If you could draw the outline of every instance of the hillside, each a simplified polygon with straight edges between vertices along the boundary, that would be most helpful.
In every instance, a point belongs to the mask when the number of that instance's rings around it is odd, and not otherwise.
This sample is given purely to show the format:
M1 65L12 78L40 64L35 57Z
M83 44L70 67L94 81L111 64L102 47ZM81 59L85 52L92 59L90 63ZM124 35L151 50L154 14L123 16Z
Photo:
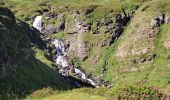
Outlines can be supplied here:
M150 99L154 98L158 100L154 93L161 93L160 98L166 98L169 93L170 87L169 67L170 51L169 53L170 45L169 39L170 23L170 1L168 0L5 0L1 2L1 6L6 8L1 8L0 17L0 25L1 31L0 38L0 55L0 62L2 62L0 72L0 79L3 79L0 83L0 89L4 90L4 94L10 90L20 95L25 89L28 94L36 90L40 91L45 87L49 87L60 91L58 94L44 99L60 99L68 94L71 99L80 97L84 100L86 100L86 96L88 96L95 100L95 99L104 100L110 98L112 99L122 97L126 99L125 93L132 99L129 95L133 95L135 99L144 92L142 91L145 90L146 95L151 95ZM64 56L68 62L68 68L80 69L97 84L101 88L92 90L90 89L78 89L70 91L62 91L63 90L73 89L69 82L63 78L53 69L61 67L54 62L55 55L57 55L53 44L48 42L56 39L61 40L65 47L66 57ZM42 23L41 30L38 30L31 28L37 16L42 16ZM105 88L105 83L110 83L108 84L114 88L109 89ZM132 88L131 90L124 92L124 88L119 88L123 86L127 86L127 89ZM135 85L137 83L142 84L141 88ZM36 95L38 97L40 96L33 93L27 97ZM91 94L88 91L93 91L98 93ZM134 96L133 89L138 92ZM120 94L116 94L116 91L120 91ZM67 97L62 100L68 100ZM74 75L71 71L71 75L74 76ZM77 93L76 97L73 96ZM100 94L102 90L103 94Z
M20 97L30 93L38 89L41 89L45 87L51 87L55 88L59 90L64 90L69 89L71 88L68 83L51 68L50 67L52 63L47 60L44 56L43 51L37 48L34 52L31 48L30 43L31 45L31 39L29 38L30 26L25 23L21 21L16 21L14 14L9 10L10 9L0 7L0 19L1 23L0 30L0 39L0 46L0 59L1 63L0 78L0 90L1 88L0 94L0 98L4 99L8 99L18 96ZM38 42L40 38L36 38Z

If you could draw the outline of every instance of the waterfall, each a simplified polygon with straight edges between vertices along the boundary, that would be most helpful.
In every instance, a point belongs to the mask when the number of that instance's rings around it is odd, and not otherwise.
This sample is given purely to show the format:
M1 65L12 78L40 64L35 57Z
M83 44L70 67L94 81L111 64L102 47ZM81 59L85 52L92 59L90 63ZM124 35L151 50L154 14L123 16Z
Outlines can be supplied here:
M65 58L66 55L65 50L64 43L62 41L56 40L52 43L54 44L56 48L57 54L56 64L61 66L64 67L68 67L68 64Z
M33 27L40 31L41 33L42 29L42 16L37 16L34 21L33 23Z
M66 49L64 44L63 41L59 40L60 39L56 39L51 43L55 45L56 50L57 54L56 55L56 59L54 60L56 65L57 65L58 68L57 69L60 74L67 77L67 76L71 76L75 78L75 77L80 79L86 83L88 83L95 87L99 87L99 84L101 84L101 83L97 84L92 78L88 78L84 72L77 68L73 68L75 67L70 65L69 67L69 64L66 58L67 54L66 53ZM34 21L33 23L33 27L40 31L42 34L43 32L42 33L43 30L42 20L42 16L37 16ZM77 81L74 81L74 82L77 87L81 87L81 83ZM67 48L68 50L69 45Z
M64 72L66 68L69 68L69 65L66 59L66 53L64 43L60 40L54 40L52 43L55 45L57 53L56 57L57 55L57 57L55 61L57 66L61 66L59 70L61 72L59 73L64 73ZM79 75L81 80L83 80L89 83L95 87L98 87L98 85L91 79L86 76L84 72L77 68L74 68L73 66L74 71L74 75ZM62 74L64 75L66 74ZM78 84L77 82L76 84Z

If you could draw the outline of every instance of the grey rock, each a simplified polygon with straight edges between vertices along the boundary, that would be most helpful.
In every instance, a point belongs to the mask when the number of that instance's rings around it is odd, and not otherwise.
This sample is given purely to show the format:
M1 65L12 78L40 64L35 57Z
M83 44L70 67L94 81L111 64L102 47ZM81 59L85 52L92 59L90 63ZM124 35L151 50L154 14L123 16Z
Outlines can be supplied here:
M169 17L167 15L163 14L161 15L160 15L157 17L153 19L151 19L151 23L149 24L153 27L152 28L160 27L160 26L169 22Z

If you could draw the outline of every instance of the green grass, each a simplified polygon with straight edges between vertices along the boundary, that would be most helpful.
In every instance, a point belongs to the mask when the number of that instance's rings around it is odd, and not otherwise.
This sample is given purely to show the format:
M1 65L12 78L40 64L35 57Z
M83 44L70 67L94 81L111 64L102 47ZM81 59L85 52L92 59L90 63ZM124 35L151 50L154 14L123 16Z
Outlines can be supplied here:
M37 96L40 97L44 96L45 94L43 93L46 93L46 97L42 100L54 100L52 99L61 100L73 100L71 99L78 100L109 100L126 99L135 100L140 98L141 99L148 100L153 99L155 100L163 98L161 97L166 97L168 98L169 96L165 89L160 89L159 87L149 86L144 83L146 82L142 82L143 81L133 84L120 85L116 87L108 88L98 88L94 89L90 88L85 88L77 89L65 92L60 92L60 93L54 90L48 89L48 88L41 90L37 91L31 95L30 95L28 99L30 98L33 99L38 99ZM49 95L52 94L54 95Z
M130 25L127 27L123 34L115 44L114 46L111 46L98 49L97 45L94 43L98 43L98 39L101 41L100 36L105 39L106 39L107 36L101 35L95 35L88 33L86 34L85 38L89 43L89 47L90 49L89 54L89 58L86 60L82 62L83 69L84 67L87 72L93 73L93 75L98 76L102 74L102 69L104 68L108 68L108 69L104 75L103 78L109 80L115 85L120 86L118 85L122 84L137 82L143 80L147 80L149 85L154 85L163 87L169 89L169 82L170 84L169 77L169 73L167 69L169 69L169 60L167 60L167 56L169 55L168 49L167 51L163 46L164 41L166 36L165 34L168 32L169 28L169 24L162 26L160 30L159 35L154 39L153 43L156 49L145 54L140 55L130 56L123 58L119 58L115 56L119 46L125 41L123 40L130 38L130 34L129 36L128 33L132 33L133 27L135 31L136 30L137 30L134 22L132 17L132 21L129 23L133 25L132 26ZM169 11L165 9L168 8L170 4L165 0L166 1L162 1L148 2L144 3L138 11L137 9L137 14L142 15L143 12L140 10L146 7L144 6L148 6L147 10L143 13L147 12L148 13L146 19L148 18L148 21L155 16L155 12L159 10L161 12L169 13ZM132 66L129 63L131 60L139 58L146 58L150 56L155 53L157 54L157 55L156 59L151 62L139 64L135 64ZM128 67L133 67L134 67L140 70L133 72L120 72L120 69L124 69ZM97 60L97 63L93 63L93 62L96 58L100 60ZM99 52L99 58L98 58L97 54L98 55L95 51ZM158 9L153 9L153 8L157 8ZM139 23L139 25L141 24L143 23ZM149 41L145 41L143 42L147 42ZM153 2L153 5L149 5L152 4ZM142 70L140 69L145 68ZM129 42L131 41L126 41ZM162 46L157 46L160 45Z
M103 69L107 69L102 77L104 79L111 81L114 86L119 86L130 83L138 82L142 80L147 81L147 84L152 85L160 86L162 88L170 89L169 65L169 61L166 57L170 54L169 50L165 49L163 46L164 41L168 35L169 29L169 24L161 26L159 34L152 40L144 38L138 40L142 41L142 44L138 44L136 48L140 48L146 46L152 46L152 42L156 49L145 54L137 55L132 56L130 55L124 58L120 58L116 56L117 50L118 52L120 46L124 44L124 45L128 46L128 51L134 48L133 40L136 38L134 34L143 27L144 22L148 22L157 16L157 12L162 13L170 14L169 10L170 8L170 2L167 0L128 0L124 1L116 0L51 0L50 2L45 4L50 4L56 8L55 13L63 13L65 19L71 27L74 17L70 11L77 9L83 11L90 9L95 9L92 13L85 15L80 15L79 19L83 19L86 18L88 23L92 24L92 30L97 28L95 22L104 19L107 21L111 18L115 16L122 11L122 8L125 8L126 12L131 13L137 11L132 17L131 21L118 41L116 41L114 45L110 46L100 47L99 44L102 41L110 39L111 34L103 33L104 28L100 29L99 34L92 34L92 32L85 33L83 38L86 43L87 41L87 47L90 49L88 53L88 58L84 61L80 61L76 59L72 60L74 64L78 67L80 66L88 72L86 73L93 73L94 77L103 74ZM9 91L21 95L25 95L25 88L27 94L40 89L39 91L33 93L34 97L41 97L52 96L44 99L58 99L62 100L73 99L78 99L86 100L88 96L89 98L94 99L104 100L109 98L107 97L121 96L125 99L127 95L131 99L139 93L140 94L144 93L149 94L156 91L149 91L147 87L128 86L121 88L108 90L107 93L101 93L106 90L99 89L100 93L92 94L82 91L86 91L99 92L96 89L92 90L77 90L66 92L61 92L59 93L54 90L41 90L43 87L48 87L48 86L60 91L70 88L66 82L55 72L52 70L52 66L53 62L49 61L44 55L44 51L34 47L35 57L30 58L26 61L20 62L16 75L15 75L10 78L5 80L0 83L0 87L4 90L4 94ZM6 6L11 8L19 19L24 20L28 17L32 17L39 14L35 10L41 10L47 7L39 6L40 3L48 1L46 0L6 0ZM130 65L129 62L137 58L146 58L156 52L156 59L151 62L142 64L136 64ZM74 37L74 35L67 34L63 31L50 35L51 38L59 38L65 40L69 39ZM140 70L133 72L121 72L121 69L125 69L129 67L131 68L133 67L139 69L143 67L146 69ZM18 53L17 48L15 48L12 43L7 46L12 49L11 54ZM20 47L27 47L25 41L28 38L22 38ZM46 23L50 23L54 24L59 23L54 19ZM2 35L6 41L7 36ZM22 53L20 50L20 55ZM101 95L106 95L104 97ZM145 19L141 20L140 18ZM138 10L138 6L140 6Z
M7 93L11 94L11 93L15 94L19 96L19 98L28 94L38 89L41 89L45 87L50 87L58 90L61 91L65 90L70 88L70 87L65 80L60 77L58 73L57 73L51 68L49 67L51 66L50 62L46 59L45 59L43 55L41 55L40 51L37 50L37 52L36 56L38 59L34 58L30 58L25 61L20 63L17 69L17 73L12 76L2 81L1 81L0 85L1 89L1 94L2 98L5 98ZM39 58L41 60L38 60Z
M58 100L108 100L106 99L108 98L97 95L92 95L87 93L83 93L74 91L70 92L63 93L56 95L45 98L42 100L55 100L53 99Z
M44 56L44 52L41 50L37 48L33 48L33 49L35 53L35 58L39 60L48 66L52 68L53 66L52 67L53 62L49 60Z
M45 87L50 87L60 91L71 89L71 87L57 72L52 69L52 65L53 63L46 58L43 51L37 48L35 48L32 50L30 46L30 42L31 42L28 36L29 32L30 32L30 28L26 23L19 21L17 21L17 23L11 18L9 10L8 12L6 11L3 15L3 11L1 11L0 17L4 15L9 19L3 19L2 24L3 25L4 25L0 30L1 34L0 36L1 40L0 45L1 45L1 49L4 48L6 52L5 52L8 57L8 64L6 65L8 68L11 64L12 67L7 71L10 75L4 79L0 81L0 99L11 99L18 98L16 99L22 98L34 91L41 89ZM3 55L0 56L0 57L2 61L6 64L3 60ZM7 27L11 24L13 28ZM3 21L8 21L8 23L4 23ZM15 63L17 67L15 71ZM11 71L10 69L14 69L12 70Z
M65 40L66 38L66 33L62 31L61 32L55 33L50 35L51 38L55 39L58 38L56 39L61 39Z
M54 89L49 87L45 88L35 91L26 97L26 99L40 99L54 95L56 95L60 93L60 91Z
M169 26L170 24L169 24L162 26L160 29L159 35L158 36L155 40L155 46L157 47L156 52L157 56L155 62L153 66L153 68L150 73L149 75L149 79L151 83L151 84L156 85L162 86L162 87L170 89L169 86L170 81L169 78L169 74L170 74L168 70L169 70L169 66L168 68L169 64L170 64L168 59L167 59L169 54L170 54L169 50L166 49L163 45L164 41L165 42L167 35L168 37L169 28L170 28Z
M148 1L146 0L129 0L125 1L113 0L61 0L50 0L50 2L47 0L11 0L3 0L7 3L6 4L5 6L9 7L14 11L16 12L16 16L22 20L24 20L27 18L32 17L36 15L38 15L38 13L34 11L40 10L47 9L49 8L46 6L40 6L40 4L45 3L45 4L54 6L57 9L53 12L60 12L71 11L75 9L80 9L84 10L88 9L92 6L99 6L94 12L92 15L91 13L92 19L89 20L92 21L93 21L98 19L102 17L107 17L106 12L113 10L113 13L117 14L118 13L122 10L122 7L125 8L130 11L134 11L135 8L136 10L136 6L141 5L143 1ZM64 8L67 6L69 8ZM28 12L25 12L26 11Z

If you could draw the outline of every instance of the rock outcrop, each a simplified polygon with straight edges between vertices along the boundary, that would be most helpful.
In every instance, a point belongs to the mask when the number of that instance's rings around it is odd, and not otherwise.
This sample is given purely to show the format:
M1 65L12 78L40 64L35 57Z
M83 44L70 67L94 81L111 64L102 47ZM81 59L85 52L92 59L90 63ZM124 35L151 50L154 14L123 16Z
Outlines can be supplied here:
M122 34L125 27L130 20L130 15L126 13L124 9L123 8L123 12L122 13L117 15L116 17L115 24L114 35L112 36L112 40L109 42L112 43L116 40L115 39L119 38L121 34Z

